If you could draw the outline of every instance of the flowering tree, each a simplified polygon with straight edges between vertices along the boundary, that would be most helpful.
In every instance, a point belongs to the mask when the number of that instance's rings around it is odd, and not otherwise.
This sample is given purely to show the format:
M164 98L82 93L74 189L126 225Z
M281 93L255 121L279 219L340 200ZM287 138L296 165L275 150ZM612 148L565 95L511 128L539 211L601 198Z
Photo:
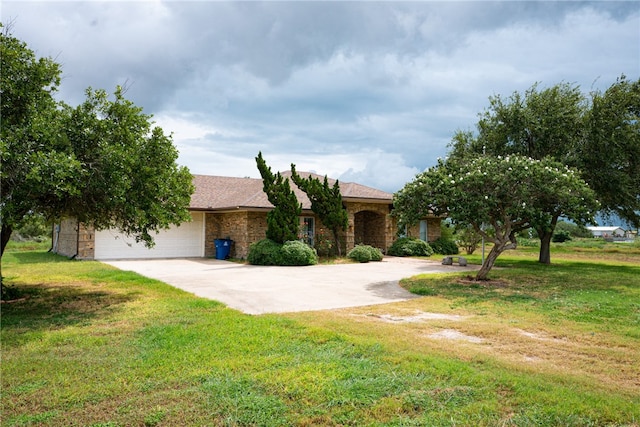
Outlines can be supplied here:
M447 215L455 224L468 225L494 245L477 274L476 280L485 280L499 255L503 252L517 247L516 233L545 222L549 222L552 216L558 214L581 224L594 221L593 215L599 207L594 194L576 171L549 159L537 160L521 156L494 157L482 156L464 161L457 160L439 161L437 165L418 175L401 190L394 195L394 214L403 224L411 224L430 212L440 215ZM489 224L494 231L490 234L484 230L483 224Z

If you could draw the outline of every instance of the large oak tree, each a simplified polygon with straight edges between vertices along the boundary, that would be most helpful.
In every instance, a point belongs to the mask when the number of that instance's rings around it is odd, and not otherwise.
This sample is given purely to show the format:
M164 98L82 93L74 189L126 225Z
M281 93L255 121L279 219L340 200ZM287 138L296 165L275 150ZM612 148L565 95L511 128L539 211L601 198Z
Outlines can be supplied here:
M598 91L591 93L590 108L585 116L585 137L577 149L575 165L582 171L585 179L596 193L602 205L602 212L606 215L617 215L635 228L640 228L640 79L630 82L624 75L604 92Z
M74 108L56 101L53 95L60 82L60 66L49 58L39 58L21 41L5 30L0 36L2 126L0 135L1 183L0 215L2 224L2 254L12 232L29 215L42 213L50 222L69 215L97 229L116 227L150 246L154 244L152 233L189 219L188 208L193 188L191 175L187 169L176 164L177 152L170 137L160 128L154 126L150 116L142 113L142 109L125 99L121 89L117 88L111 100L105 91L88 89L86 101Z
M458 159L483 153L504 156L516 154L539 159L550 157L557 161L580 170L585 180L596 193L605 213L615 213L636 227L640 225L640 93L640 81L631 83L623 76L603 94L599 92L591 93L591 100L575 85L562 83L541 90L537 83L522 94L517 92L506 98L499 95L489 97L489 107L481 113L476 132L460 131L455 134L452 143L451 157ZM550 264L550 244L558 218L554 205L547 207L548 218L532 225L536 230L541 240L539 262Z

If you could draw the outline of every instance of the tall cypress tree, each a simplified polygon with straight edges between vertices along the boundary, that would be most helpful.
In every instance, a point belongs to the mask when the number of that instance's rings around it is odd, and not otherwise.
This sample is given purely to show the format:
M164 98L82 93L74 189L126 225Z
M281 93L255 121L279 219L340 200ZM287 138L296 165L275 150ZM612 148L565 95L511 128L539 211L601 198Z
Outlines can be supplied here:
M260 151L256 159L257 165L263 180L263 190L266 194L270 203L275 207L267 215L267 226L266 237L278 243L282 243L289 241L297 240L299 228L299 217L301 214L302 207L294 193L291 189L288 180L283 178L279 172L274 175L271 170L264 160Z
M338 255L341 256L341 251L340 232L346 230L348 226L348 215L346 209L344 208L338 180L336 180L333 186L329 186L326 174L322 184L318 178L311 177L305 178L301 177L295 170L295 165L291 163L292 180L300 189L306 193L311 202L311 209L320 219L325 226L331 230L338 251Z

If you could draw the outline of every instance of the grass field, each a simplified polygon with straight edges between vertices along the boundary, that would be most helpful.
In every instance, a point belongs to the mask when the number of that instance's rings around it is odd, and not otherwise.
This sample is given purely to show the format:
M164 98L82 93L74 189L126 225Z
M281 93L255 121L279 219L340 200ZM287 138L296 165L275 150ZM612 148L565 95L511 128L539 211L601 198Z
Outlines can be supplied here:
M500 258L489 283L476 284L459 274L408 278L401 284L424 297L400 303L352 309L278 315L249 316L132 273L122 272L98 262L72 261L46 253L45 247L10 249L2 259L4 279L27 298L2 305L1 342L2 426L288 426L341 426L640 426L640 248L634 245L594 246L575 244L553 246L551 267L537 264L535 247L509 252ZM468 258L479 263L479 253Z

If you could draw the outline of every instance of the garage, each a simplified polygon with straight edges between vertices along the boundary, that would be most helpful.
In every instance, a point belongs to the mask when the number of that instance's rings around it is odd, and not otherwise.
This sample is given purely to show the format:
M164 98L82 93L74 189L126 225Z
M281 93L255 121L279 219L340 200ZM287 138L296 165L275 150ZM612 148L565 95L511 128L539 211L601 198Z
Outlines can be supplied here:
M154 236L155 246L150 249L145 247L143 243L136 243L135 238L126 235L113 230L102 230L95 233L94 259L124 259L147 258L169 258L204 257L204 214L200 212L191 212L192 222L183 223L179 226L173 226L169 229L162 231Z

